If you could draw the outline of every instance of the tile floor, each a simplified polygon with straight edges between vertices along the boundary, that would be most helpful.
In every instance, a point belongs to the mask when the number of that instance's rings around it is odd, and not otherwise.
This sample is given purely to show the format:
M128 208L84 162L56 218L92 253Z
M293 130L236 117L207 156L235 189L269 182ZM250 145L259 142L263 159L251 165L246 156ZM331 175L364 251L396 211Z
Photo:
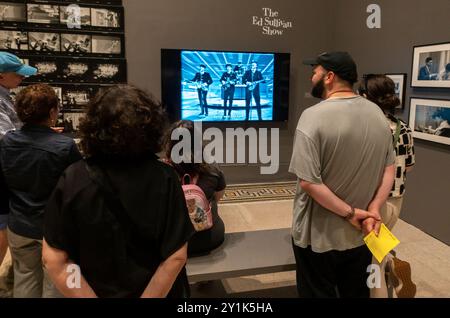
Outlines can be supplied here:
M402 243L396 248L398 258L411 262L413 280L417 285L417 297L450 297L450 247L423 232L411 225L400 220L392 231ZM225 279L220 282L211 282L212 286L192 285L193 297L296 297L295 286L295 272L277 273L229 279ZM220 205L219 212L225 223L227 232L251 231L291 227L292 218L292 200L290 201L258 202Z
M396 249L398 257L411 262L413 280L417 285L417 297L441 297L450 298L450 247L403 221L399 221L393 231L402 243ZM196 284L192 286L192 297L296 297L295 280L295 272L278 273L235 278L212 282L208 284ZM291 227L292 217L292 201L283 201L243 203L220 205L219 212L225 223L227 232L236 232L283 228ZM7 259L5 263L11 260ZM0 295L4 297L8 295Z

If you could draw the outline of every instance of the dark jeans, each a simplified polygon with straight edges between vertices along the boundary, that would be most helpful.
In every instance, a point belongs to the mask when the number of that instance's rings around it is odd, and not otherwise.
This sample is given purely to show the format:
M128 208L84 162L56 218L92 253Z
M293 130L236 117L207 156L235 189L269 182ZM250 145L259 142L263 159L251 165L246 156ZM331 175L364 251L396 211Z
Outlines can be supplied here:
M305 298L370 298L370 290L367 285L367 279L369 275L367 269L372 260L372 255L365 245L357 248L345 251L331 251L323 253L317 253L313 252L310 246L307 248L301 248L293 244L293 247L297 265L296 275L297 281L297 289L300 297Z
M260 120L262 120L261 109L260 99L260 95L259 88L256 88L252 91L251 91L247 89L246 92L246 120L250 120L249 119L250 106L251 102L253 96L254 98L257 110L258 118Z
M213 227L208 230L197 232L190 238L188 246L188 257L195 256L205 255L219 246L224 242L225 234L225 226L223 220L218 216L216 211L214 214L214 206L213 209ZM214 217L216 213L217 217ZM217 211L217 206L215 209Z
M205 114L208 115L208 110L207 97L208 91L205 91L201 89L198 89L198 94L201 110L201 114Z
M235 88L236 87L232 86L228 89L225 89L224 92L224 116L226 116L227 110L228 108L228 114L230 117L232 108L235 90ZM227 109L227 102L228 101L229 106Z

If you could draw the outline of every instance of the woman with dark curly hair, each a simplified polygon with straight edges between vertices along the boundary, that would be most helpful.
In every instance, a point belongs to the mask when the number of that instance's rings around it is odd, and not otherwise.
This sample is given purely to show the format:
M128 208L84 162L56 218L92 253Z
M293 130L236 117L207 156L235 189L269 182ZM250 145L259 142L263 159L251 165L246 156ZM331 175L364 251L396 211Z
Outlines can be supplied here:
M9 210L8 233L8 240L13 262L14 272L14 287L13 296L20 298L58 297L59 295L44 271L41 259L44 221L44 211L46 204L60 177L65 169L74 162L81 160L81 156L73 140L55 132L50 127L54 127L59 111L59 101L53 89L47 85L40 84L26 87L18 94L15 106L18 116L24 125L21 129L7 133L0 143L0 208Z
M396 153L396 167L397 175L391 192L388 201L388 206L392 206L394 211L392 215L389 216L389 220L383 219L383 220L389 228L392 228L398 219L402 205L405 190L406 174L410 172L415 164L415 156L412 129L403 121L394 116L396 107L400 105L400 101L395 92L395 84L392 79L385 75L375 74L368 74L360 84L359 90L360 94L380 107L384 113L390 126L393 138L393 142Z
M190 221L179 179L171 167L159 161L155 153L159 152L166 121L165 113L161 105L140 89L125 85L119 85L101 91L89 102L85 119L80 122L81 147L88 158L69 167L61 178L47 206L44 237L44 262L57 288L67 297L162 297L171 296L182 297L190 295L185 266L187 256L187 242L194 233L194 229ZM66 282L71 276L73 267L79 280L79 285L68 286Z
M191 158L186 158L185 162L174 163L172 156L172 150L178 141L170 139L173 131L179 128L184 128L188 130L191 137L194 137L194 126L192 121L183 120L174 123L166 138L165 148L166 156L165 160L176 170L181 180L186 175L190 176L191 180L196 180L196 185L202 189L211 205L211 209L213 225L210 229L198 232L190 240L188 246L188 256L202 255L209 252L221 245L224 241L225 231L224 223L218 213L218 203L224 195L226 185L225 178L221 170L215 166L204 163L194 163L194 155L192 151ZM194 149L194 138L191 139L191 149Z
M412 130L406 123L394 116L396 107L400 105L400 101L395 92L395 84L392 79L385 75L377 74L368 74L360 84L359 90L360 94L380 107L384 113L391 129L396 157L395 163L396 167L396 177L386 205L382 208L381 212L382 220L389 229L392 229L398 220L401 210L405 191L406 175L412 170L415 163L415 156ZM411 298L415 296L416 287L411 280L411 269L408 263L388 255L380 265L381 268L382 288L371 288L371 298L387 298L388 294L384 274L386 267L393 271L394 264L400 264L404 270L404 275L400 275L404 280L400 288L396 288L397 296L402 297Z

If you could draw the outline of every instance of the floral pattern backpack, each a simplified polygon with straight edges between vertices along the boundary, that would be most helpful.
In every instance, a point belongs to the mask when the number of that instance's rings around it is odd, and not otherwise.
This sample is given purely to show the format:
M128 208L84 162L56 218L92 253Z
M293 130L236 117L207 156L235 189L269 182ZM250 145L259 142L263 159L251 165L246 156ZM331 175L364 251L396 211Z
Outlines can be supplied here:
M198 176L193 178L188 174L184 174L182 181L182 186L184 194L189 215L192 223L194 227L197 232L207 230L213 227L213 221L211 209L211 205L206 196L204 192L197 184Z

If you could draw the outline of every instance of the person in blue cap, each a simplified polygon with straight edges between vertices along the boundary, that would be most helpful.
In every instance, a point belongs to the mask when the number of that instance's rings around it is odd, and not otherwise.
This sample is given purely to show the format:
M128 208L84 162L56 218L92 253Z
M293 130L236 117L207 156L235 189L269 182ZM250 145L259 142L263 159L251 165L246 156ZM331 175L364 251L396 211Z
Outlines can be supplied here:
M22 82L25 77L36 75L37 69L23 63L24 62L15 55L5 52L0 52L0 139L5 135L7 131L17 129L21 127L21 124L15 112L13 103L10 94L10 90L18 87Z
M9 130L19 129L22 125L16 113L13 102L10 95L10 90L18 87L25 77L32 76L37 74L37 69L22 63L24 62L15 55L5 52L0 52L0 140ZM7 249L6 228L8 215L0 214L0 266L2 263Z

